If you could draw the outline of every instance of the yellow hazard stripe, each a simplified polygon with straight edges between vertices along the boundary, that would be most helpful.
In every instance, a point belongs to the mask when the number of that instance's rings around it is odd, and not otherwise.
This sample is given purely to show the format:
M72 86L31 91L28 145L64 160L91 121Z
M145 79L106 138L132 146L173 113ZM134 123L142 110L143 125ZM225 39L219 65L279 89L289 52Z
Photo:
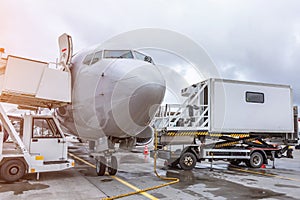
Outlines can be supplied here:
M248 137L251 135L247 134L230 134L231 137Z
M208 132L201 132L189 131L187 132L169 132L165 135L170 136L193 136L204 135L208 135Z

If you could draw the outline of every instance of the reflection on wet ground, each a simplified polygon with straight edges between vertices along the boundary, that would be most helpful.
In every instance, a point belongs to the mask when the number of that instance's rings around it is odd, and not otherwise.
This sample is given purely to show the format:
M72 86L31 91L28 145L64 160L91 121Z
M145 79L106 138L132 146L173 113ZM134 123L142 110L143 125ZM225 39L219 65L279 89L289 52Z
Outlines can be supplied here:
M2 193L12 191L14 195L18 195L22 194L26 191L35 190L40 190L48 188L49 186L44 184L38 183L33 183L35 184L30 183L27 181L20 181L22 182L8 183L0 182L1 187L0 188L0 193Z
M177 184L147 192L155 197L164 200L187 199L191 200L206 199L241 199L245 200L250 199L268 199L281 200L285 199L290 200L299 199L300 193L300 151L297 151L294 160L282 159L276 163L276 169L272 169L271 164L265 169L248 169L245 165L238 166L234 166L224 162L215 162L211 171L209 162L198 163L195 169L191 171L185 171L178 168L173 169L165 168L163 160L158 160L158 172L162 175L179 178L180 182ZM32 199L32 194L36 195L36 199L40 199L39 191L46 190L52 199L75 199L65 195L67 193L74 193L82 194L82 197L77 196L77 199L87 199L90 190L96 190L107 197L134 191L132 189L109 176L98 177L96 173L95 169L77 160L75 169L58 172L42 173L39 181L37 181L34 174L26 175L22 181L10 184L4 182L0 180L0 200L5 193L5 200L16 199ZM140 151L135 153L128 153L122 152L116 154L119 162L119 167L118 177L140 189L146 188L161 184L166 182L156 177L153 172L153 160L148 156L144 156ZM86 154L87 150L84 145L70 148L70 152L93 164L95 163L94 159L90 157ZM135 196L123 198L124 200L137 199L149 199L141 195L135 195ZM81 191L73 190L70 184L77 185L88 188ZM67 191L62 191L55 193L59 187ZM93 194L90 198L99 199L99 195L94 197ZM249 174L247 170L255 172ZM54 192L51 197L50 190ZM81 181L76 180L79 176ZM85 179L84 185L81 185ZM61 194L66 196L59 196ZM86 192L86 194L81 193Z
M204 193L208 192L212 194L216 197L222 197L228 199L253 199L272 198L276 197L276 199L291 199L289 200L295 199L289 197L282 193L272 192L274 191L269 190L252 187L246 187L246 186L229 181L213 177L210 171L204 170L204 172L192 171L180 171L180 172L172 170L167 172L167 177L175 177L180 179L180 183L170 186L179 189L185 192L195 196L196 194L205 197ZM250 179L254 182L256 180ZM203 191L198 193L197 191Z

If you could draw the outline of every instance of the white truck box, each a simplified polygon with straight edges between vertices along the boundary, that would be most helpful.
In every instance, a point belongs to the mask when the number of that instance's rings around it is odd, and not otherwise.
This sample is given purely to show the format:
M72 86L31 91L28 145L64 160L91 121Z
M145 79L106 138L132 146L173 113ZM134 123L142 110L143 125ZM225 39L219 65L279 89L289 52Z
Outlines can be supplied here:
M285 85L267 84L263 83L247 82L219 79L209 79L208 81L210 104L210 115L209 131L219 133L235 133L233 132L244 133L254 132L257 133L294 133L293 112L292 90L290 86Z

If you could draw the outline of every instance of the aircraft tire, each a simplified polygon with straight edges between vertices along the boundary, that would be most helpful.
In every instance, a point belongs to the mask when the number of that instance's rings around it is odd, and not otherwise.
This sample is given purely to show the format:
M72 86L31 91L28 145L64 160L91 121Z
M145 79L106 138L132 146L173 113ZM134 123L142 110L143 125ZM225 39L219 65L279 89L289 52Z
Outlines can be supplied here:
M103 176L105 174L107 162L105 157L104 156L100 156L99 160L96 161L96 172L98 176Z
M117 159L114 155L113 157L112 155L110 165L108 167L108 172L110 175L114 175L116 174L118 169L118 164Z

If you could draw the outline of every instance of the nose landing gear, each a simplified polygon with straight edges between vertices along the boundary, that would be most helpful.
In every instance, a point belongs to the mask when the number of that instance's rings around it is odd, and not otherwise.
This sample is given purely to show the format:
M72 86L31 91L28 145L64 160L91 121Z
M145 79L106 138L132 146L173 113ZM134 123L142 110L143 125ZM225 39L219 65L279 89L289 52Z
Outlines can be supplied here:
M97 160L96 158L96 172L98 176L102 176L105 175L106 170L106 168L109 174L110 175L115 175L117 173L118 165L117 158L114 156L110 156L108 160L105 156L99 156Z

